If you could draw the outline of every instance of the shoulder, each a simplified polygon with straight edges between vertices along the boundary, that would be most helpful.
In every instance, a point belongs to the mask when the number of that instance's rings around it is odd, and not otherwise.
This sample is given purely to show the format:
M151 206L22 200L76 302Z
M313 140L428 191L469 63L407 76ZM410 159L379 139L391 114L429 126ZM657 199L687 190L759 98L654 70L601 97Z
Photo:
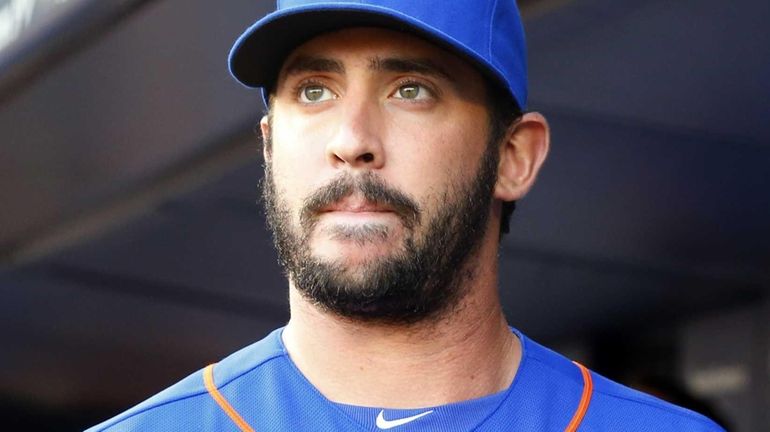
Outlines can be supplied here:
M199 370L170 387L117 416L87 430L86 432L102 432L151 430L178 431L185 431L205 429L218 430L212 422L218 422L221 418L218 407L207 391L203 376L203 370ZM265 338L229 356L218 363L213 376L218 388L236 382L244 376L258 369L272 360L284 356L284 351L279 341L280 329L275 331Z
M592 392L587 410L579 431L597 431L620 430L628 432L645 431L668 432L724 432L724 429L706 417L687 409L669 403L657 398L622 385L589 370ZM559 392L582 393L584 386L584 380L578 366L564 357L520 335L524 343L529 367L536 366L540 370L538 376L542 383L555 389ZM573 412L577 407L573 400Z
M662 431L708 432L724 432L724 429L708 418L691 410L677 406L652 396L624 386L593 372L592 373L594 393L586 418L587 425L591 425L593 429L588 428L585 430L613 430L621 425L624 430L635 431L646 431L651 430Z

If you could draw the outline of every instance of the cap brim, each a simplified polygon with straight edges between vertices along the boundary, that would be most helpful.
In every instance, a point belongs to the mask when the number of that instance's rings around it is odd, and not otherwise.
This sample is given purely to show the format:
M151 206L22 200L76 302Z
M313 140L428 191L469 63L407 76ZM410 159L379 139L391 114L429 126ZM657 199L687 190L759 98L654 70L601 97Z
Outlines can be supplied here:
M298 46L318 35L344 28L357 27L381 27L414 34L471 61L484 74L501 83L505 82L500 71L474 52L440 31L397 11L381 7L357 4L338 4L334 5L317 5L288 9L275 12L265 17L247 29L235 43L229 55L229 66L231 74L240 82L248 87L272 88L285 58Z

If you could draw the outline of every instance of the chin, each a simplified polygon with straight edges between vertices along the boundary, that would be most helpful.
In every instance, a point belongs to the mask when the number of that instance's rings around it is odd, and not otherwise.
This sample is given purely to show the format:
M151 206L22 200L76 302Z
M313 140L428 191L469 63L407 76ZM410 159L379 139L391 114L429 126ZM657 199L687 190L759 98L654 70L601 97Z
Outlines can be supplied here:
M337 246L325 247L312 253L313 258L321 262L332 264L348 273L354 273L364 272L365 268L370 267L378 262L389 258L395 256L393 249L388 247L378 246L338 245Z
M311 247L311 253L313 257L322 261L335 263L345 267L349 265L365 265L377 260L392 257L398 253L403 251L403 245L391 236L373 238L327 238L316 241Z

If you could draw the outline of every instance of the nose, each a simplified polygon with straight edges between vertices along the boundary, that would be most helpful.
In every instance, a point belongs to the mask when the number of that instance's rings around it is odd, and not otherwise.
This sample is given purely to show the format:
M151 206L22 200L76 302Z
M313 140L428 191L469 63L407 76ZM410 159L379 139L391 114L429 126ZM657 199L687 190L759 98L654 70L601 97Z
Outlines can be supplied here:
M383 122L382 115L376 102L362 98L357 100L350 94L342 105L337 128L334 135L327 145L326 154L329 163L338 168L347 167L361 169L379 169L384 165L385 159L382 142L381 129Z

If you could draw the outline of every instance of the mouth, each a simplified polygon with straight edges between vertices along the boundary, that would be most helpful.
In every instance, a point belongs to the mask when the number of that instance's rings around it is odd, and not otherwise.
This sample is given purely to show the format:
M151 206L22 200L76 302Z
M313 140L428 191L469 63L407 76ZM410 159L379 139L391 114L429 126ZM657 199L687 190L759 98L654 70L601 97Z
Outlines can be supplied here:
M355 216L373 216L394 213L394 210L389 206L374 202L368 201L362 198L353 196L350 196L324 207L320 209L319 213L320 215L332 213L341 214L345 214Z
M367 200L361 196L352 195L323 207L316 213L318 222L323 225L322 232L333 240L347 244L354 243L362 247L375 245L380 246L390 238L393 229L397 229L396 224L400 225L400 218L393 208L383 204Z
M420 208L411 198L396 189L389 187L374 176L365 174L356 178L345 176L341 177L320 188L306 199L300 214L300 222L307 232L311 231L314 225L322 219L332 219L336 222L361 225L367 222L392 225L394 217L398 219L405 229L410 230L419 224L420 216Z

